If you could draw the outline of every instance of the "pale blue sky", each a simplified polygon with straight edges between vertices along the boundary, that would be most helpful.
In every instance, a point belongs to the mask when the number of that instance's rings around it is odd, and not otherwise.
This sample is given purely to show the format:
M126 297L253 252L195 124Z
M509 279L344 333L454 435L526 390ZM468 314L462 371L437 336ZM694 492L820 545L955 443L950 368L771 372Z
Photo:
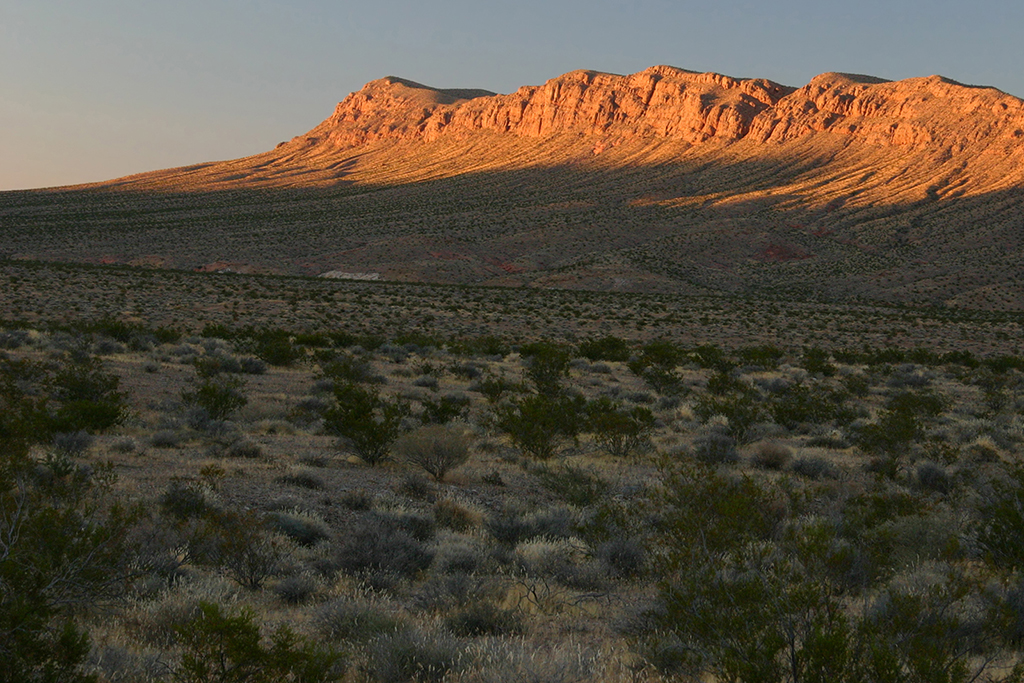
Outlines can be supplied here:
M480 87L504 93L581 67L627 74L657 64L770 79L798 87L825 70L864 73L891 79L940 74L966 83L990 85L1024 97L1024 3L1019 0L862 0L858 2L733 0L715 1L512 0L500 3L462 0L365 0L359 3L299 0L287 3L265 0L0 0L0 190L103 180L136 172L258 153L313 127L330 114L335 103L370 80L393 74L439 87Z

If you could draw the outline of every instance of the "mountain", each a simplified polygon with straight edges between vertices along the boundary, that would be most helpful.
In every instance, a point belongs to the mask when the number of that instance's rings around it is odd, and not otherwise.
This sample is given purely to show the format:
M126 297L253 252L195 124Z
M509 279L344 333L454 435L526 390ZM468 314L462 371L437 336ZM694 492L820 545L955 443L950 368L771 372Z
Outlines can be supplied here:
M481 90L439 90L393 76L371 82L339 103L333 114L312 130L253 157L148 173L99 184L54 190L0 194L0 234L9 256L316 275L326 272L378 273L383 279L634 291L717 292L774 297L859 298L984 308L1024 308L1024 101L991 88L967 86L936 76L892 82L867 76L825 73L801 88L659 66L626 76L578 70L504 96Z

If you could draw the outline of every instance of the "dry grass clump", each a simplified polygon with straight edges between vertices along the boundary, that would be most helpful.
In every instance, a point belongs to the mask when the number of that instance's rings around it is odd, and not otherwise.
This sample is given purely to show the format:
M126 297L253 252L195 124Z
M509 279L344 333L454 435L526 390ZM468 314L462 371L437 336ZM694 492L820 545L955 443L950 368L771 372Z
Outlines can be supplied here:
M778 471L786 468L792 458L792 450L783 444L772 441L766 441L759 444L752 458L752 464L756 467L762 469Z
M436 500L433 509L434 519L439 527L451 529L457 532L464 532L481 524L483 516L476 510L450 498Z

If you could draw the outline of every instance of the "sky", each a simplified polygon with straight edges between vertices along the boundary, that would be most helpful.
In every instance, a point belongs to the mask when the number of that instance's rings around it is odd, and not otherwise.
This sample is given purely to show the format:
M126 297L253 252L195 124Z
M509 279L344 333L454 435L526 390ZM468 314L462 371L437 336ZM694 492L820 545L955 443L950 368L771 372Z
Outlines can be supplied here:
M0 191L105 180L134 173L259 153L310 129L330 115L336 103L368 81L392 74L440 88L480 88L505 93L581 68L627 74L660 64L743 77L760 77L799 87L818 74L830 71L868 74L894 80L935 74L1024 96L1024 3L1019 0L862 0L776 0L638 0L630 3L607 0L432 0L364 0L358 3L322 0L0 0Z

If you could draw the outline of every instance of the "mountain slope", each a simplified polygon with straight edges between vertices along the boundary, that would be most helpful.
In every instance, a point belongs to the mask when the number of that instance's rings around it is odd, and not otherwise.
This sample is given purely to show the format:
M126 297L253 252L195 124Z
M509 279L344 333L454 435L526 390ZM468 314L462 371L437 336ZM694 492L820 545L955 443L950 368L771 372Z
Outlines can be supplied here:
M854 297L998 308L1023 306L1022 258L1024 245L1024 102L991 88L968 87L937 76L894 82L843 74L823 74L798 90L761 79L738 79L659 66L626 77L580 70L503 96L476 90L440 90L392 77L372 82L340 103L331 117L309 132L255 157L150 173L81 188L0 195L0 234L11 255L307 274L329 271L376 272L390 279L625 290L714 291L777 296Z

